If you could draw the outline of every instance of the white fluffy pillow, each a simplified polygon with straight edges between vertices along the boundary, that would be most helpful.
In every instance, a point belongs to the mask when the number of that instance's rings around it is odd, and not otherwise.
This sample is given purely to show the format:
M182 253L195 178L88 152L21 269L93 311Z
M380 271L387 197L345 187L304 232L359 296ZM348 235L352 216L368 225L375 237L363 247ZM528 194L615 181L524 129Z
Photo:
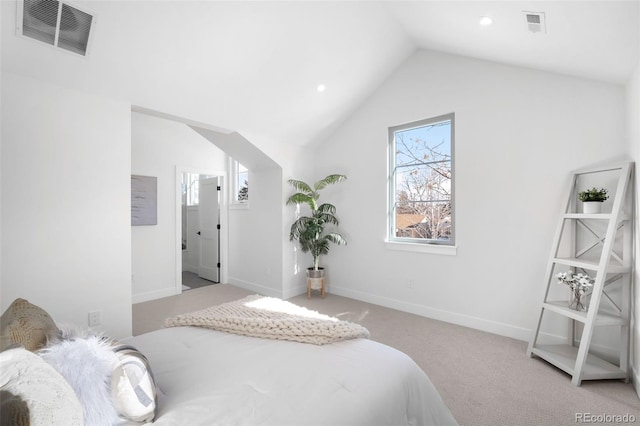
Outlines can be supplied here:
M152 422L155 416L156 405L156 388L154 379L146 357L135 348L128 345L117 345L113 349L119 359L118 365L113 372L111 380L111 393L113 404L120 415L126 419L138 422Z
M54 343L40 351L41 356L50 364L64 377L74 390L83 408L85 424L95 426L111 426L119 421L118 415L112 403L110 392L110 384L112 372L119 362L112 349L110 341L100 336L91 335L84 337L76 337Z
M26 403L28 412L13 412L16 406L5 405L3 400L2 415L3 421L7 420L11 424L23 424L22 421L27 421L26 425L36 426L53 425L83 426L83 413L81 405L73 390L66 381L56 370L37 355L23 348L16 348L0 352L0 390L8 392L14 396L14 401L21 401Z

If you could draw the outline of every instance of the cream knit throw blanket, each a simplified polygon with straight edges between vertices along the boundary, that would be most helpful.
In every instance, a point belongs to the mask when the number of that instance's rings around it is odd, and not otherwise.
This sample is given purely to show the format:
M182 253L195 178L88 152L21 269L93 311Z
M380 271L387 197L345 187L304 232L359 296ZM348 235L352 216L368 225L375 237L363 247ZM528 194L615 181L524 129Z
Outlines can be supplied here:
M369 338L369 333L367 329L357 324L339 320L276 298L254 295L235 301L226 303L190 313L179 315L165 320L164 327L187 326L198 326L241 335L270 339L284 340L321 345L348 339L361 338Z

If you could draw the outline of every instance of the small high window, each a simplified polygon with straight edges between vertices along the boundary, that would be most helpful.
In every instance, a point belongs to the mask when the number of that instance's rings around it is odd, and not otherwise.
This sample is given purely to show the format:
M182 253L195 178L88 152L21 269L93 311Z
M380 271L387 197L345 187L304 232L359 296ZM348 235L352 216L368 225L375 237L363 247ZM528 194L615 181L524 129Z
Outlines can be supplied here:
M248 203L249 197L249 173L247 168L237 161L233 160L232 162L233 174L234 178L233 185L234 202L239 203Z

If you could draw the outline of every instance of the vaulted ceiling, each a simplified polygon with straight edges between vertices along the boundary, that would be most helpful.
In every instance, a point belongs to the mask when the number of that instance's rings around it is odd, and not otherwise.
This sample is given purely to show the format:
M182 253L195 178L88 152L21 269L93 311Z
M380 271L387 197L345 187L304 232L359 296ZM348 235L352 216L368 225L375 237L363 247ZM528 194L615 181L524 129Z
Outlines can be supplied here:
M638 1L259 1L73 1L69 2L95 14L98 20L87 59L15 35L17 1L2 0L2 69L119 100L143 107L232 130L270 142L304 145L324 138L362 103L381 83L417 49L428 49L624 85L638 63L640 44L640 10ZM531 33L528 29L523 11L544 12L546 32ZM481 16L491 16L493 24L485 27L479 24ZM322 93L316 89L321 83L327 87Z

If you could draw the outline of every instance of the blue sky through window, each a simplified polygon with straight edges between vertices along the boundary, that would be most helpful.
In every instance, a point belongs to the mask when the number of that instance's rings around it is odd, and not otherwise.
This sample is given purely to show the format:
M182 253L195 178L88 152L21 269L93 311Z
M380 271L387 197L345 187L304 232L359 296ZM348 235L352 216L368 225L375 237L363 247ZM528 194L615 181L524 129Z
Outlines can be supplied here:
M395 132L394 135L396 143L396 167L400 167L428 163L435 161L450 161L451 157L451 120L444 121L414 128Z

